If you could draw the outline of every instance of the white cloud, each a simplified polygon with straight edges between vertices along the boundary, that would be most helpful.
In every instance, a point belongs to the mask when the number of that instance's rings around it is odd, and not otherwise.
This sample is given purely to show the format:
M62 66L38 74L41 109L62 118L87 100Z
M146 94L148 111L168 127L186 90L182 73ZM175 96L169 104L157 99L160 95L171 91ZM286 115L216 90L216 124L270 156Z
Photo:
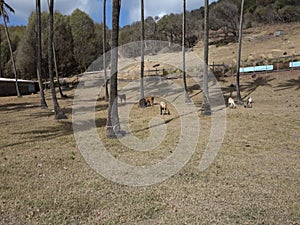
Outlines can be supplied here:
M54 5L56 10L63 14L69 15L77 8L85 12L91 16L96 22L102 21L102 5L103 0L55 0ZM175 13L182 13L182 1L166 0L144 0L145 8L145 17L150 16L164 15L172 12ZM32 11L35 11L35 0L10 0L9 3L15 10L15 14L10 14L10 18L12 23L22 24L26 25L29 17ZM121 24L130 23L140 20L140 0L122 0L122 19ZM203 0L187 0L187 9L189 10L199 8L203 5ZM41 0L42 10L47 10L47 0ZM110 1L107 1L108 17L111 13L111 5ZM209 0L212 2L216 0Z
M60 12L60 13L69 15L70 14L77 8L78 8L90 14L94 13L97 9L97 8L101 9L101 4L99 0L57 0L55 1L54 2L54 6L55 10ZM14 8L15 12L15 14L10 14L10 21L18 23L27 24L27 21L31 13L31 12L35 11L35 1L33 0L11 0L7 3ZM46 11L48 7L47 0L41 0L42 10Z
M166 14L173 13L181 13L182 11L182 1L178 0L179 1L169 0L144 0L145 12L145 18L148 16L162 16ZM138 0L123 0L122 2L124 10L128 12L129 16L129 23L140 20L140 1ZM190 10L199 8L204 5L203 4L203 0L190 0L186 1L187 10ZM210 2L217 1L215 0L211 0Z

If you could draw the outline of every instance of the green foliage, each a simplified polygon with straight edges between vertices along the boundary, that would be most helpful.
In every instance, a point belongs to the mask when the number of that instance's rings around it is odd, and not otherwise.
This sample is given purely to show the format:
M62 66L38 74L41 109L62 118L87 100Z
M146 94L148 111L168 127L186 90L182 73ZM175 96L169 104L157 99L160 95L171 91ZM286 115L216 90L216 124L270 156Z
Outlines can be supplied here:
M35 24L35 14L32 13L29 19L29 21L23 36L19 43L16 56L16 66L22 77L28 79L33 77L36 73L36 45Z
M58 70L60 76L67 76L81 72L96 58L102 54L102 30L101 25L95 25L88 15L78 10L77 10L70 16L64 16L56 12L54 16L54 44ZM36 20L35 13L32 13L28 21L28 26L23 28L23 37L19 39L17 53L17 67L23 78L34 78L36 75ZM48 26L49 13L43 12L41 17L42 29L42 76L45 80L48 76Z
M76 64L73 53L73 39L71 31L71 26L69 25L67 17L62 15L58 13L55 13L54 28L54 42L55 52L58 70L60 74L64 76L69 75L72 71L75 66L76 68Z
M238 33L239 21L239 9L236 4L233 3L229 1L223 1L213 6L210 12L210 24L211 28L215 30L222 29L226 37L230 34L231 34L235 37L237 37Z
M85 13L78 9L77 9L70 15L69 21L71 28L73 39L73 45L74 57L78 65L78 69L81 71L85 71L90 64L96 59L96 47L95 49L96 37L94 23L90 17Z

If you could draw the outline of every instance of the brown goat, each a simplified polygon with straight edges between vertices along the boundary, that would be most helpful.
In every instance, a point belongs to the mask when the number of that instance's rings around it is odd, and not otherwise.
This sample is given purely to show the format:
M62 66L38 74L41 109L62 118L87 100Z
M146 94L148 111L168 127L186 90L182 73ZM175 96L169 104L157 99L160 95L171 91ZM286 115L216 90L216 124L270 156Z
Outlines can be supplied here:
M147 106L153 106L154 102L154 97L152 96L148 96L144 99L146 99Z
M126 94L120 94L118 95L121 101L122 104L123 100L125 104L126 102Z

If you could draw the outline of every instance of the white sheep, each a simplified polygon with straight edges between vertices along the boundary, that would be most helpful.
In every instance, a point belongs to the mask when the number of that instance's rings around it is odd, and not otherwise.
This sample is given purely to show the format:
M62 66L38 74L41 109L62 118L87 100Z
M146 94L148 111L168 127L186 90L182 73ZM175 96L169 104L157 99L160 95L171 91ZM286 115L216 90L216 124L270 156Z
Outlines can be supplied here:
M247 101L248 102L244 103L244 107L247 108L252 108L253 100L251 96L247 99Z
M228 104L229 108L236 108L236 105L233 99L234 98L229 97L228 100Z
M251 96L250 96L247 101L247 103L248 107L252 108L252 106L253 100Z

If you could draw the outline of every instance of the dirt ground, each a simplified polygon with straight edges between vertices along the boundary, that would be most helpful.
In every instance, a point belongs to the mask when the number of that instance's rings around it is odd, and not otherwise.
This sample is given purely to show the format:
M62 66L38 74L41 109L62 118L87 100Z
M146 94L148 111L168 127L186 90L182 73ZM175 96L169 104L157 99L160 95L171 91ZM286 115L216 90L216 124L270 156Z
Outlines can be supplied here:
M253 108L246 108L239 106L235 109L226 109L226 133L220 150L216 158L207 170L200 172L198 168L210 130L210 117L199 116L201 128L200 136L196 151L186 166L173 176L161 183L144 187L134 187L122 185L108 180L97 173L87 164L77 147L74 137L72 125L72 109L74 90L64 91L70 97L58 100L68 116L67 120L55 121L50 100L50 92L46 93L49 110L39 109L39 94L20 97L0 97L0 122L1 126L0 139L0 224L299 224L300 218L300 110L300 71L243 76L241 79L242 97L252 96L254 100ZM130 126L137 137L144 138L149 136L148 122L155 116L159 116L166 121L167 130L166 139L152 152L138 152L127 149L117 140L105 139L106 109L107 105L102 92L96 106L96 126L100 137L111 154L120 160L134 165L144 165L159 161L171 154L179 135L180 125L178 114L170 104L171 115L160 116L158 103L159 99L155 99L155 106L144 109L133 106ZM219 83L223 88L224 96L228 97L235 82L234 77L227 77ZM202 103L201 93L189 83L191 94L195 103ZM125 106L120 104L119 111ZM135 104L129 100L127 104Z

